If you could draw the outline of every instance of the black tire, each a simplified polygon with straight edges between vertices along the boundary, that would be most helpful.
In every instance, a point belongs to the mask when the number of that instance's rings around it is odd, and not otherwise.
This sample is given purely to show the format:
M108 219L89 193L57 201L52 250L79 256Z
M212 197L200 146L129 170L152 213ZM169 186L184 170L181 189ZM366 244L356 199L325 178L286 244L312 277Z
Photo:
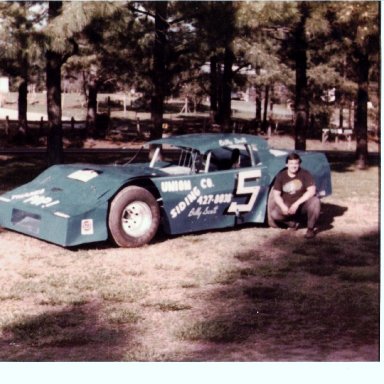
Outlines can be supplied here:
M271 188L269 192L267 204L267 223L270 227L275 228L279 228L279 226L273 218L272 219L271 212L272 208L274 204L273 188Z
M143 188L135 186L128 186L119 192L112 201L108 221L109 229L113 240L118 246L127 248L138 247L149 243L157 232L160 220L160 210L157 202L154 196L147 190Z

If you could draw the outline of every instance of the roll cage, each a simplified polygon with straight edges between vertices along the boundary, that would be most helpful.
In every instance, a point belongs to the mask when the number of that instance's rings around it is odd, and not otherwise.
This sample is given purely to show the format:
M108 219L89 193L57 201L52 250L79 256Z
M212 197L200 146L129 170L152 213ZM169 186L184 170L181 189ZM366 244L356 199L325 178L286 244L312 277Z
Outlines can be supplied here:
M210 150L202 154L197 149L186 147L172 147L171 155L165 158L162 154L160 145L157 147L150 163L149 167L160 169L166 173L175 175L182 174L207 173L217 171L223 171L236 168L244 168L254 166L259 162L257 156L252 149L252 146L248 144L237 144L234 145L218 147Z

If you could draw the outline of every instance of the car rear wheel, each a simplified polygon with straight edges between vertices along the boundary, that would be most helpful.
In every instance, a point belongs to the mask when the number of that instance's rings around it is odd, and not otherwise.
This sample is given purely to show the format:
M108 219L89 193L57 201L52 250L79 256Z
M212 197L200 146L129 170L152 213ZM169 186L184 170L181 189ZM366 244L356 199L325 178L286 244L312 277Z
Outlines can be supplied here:
M277 228L279 227L275 220L272 218L271 213L272 210L275 203L274 200L273 192L273 188L271 188L268 196L267 209L267 223L270 227Z
M115 243L121 247L139 247L149 242L157 232L160 220L160 212L158 204L154 196L147 190L143 188L135 186L129 186L120 191L112 201L108 220L109 228L112 237Z

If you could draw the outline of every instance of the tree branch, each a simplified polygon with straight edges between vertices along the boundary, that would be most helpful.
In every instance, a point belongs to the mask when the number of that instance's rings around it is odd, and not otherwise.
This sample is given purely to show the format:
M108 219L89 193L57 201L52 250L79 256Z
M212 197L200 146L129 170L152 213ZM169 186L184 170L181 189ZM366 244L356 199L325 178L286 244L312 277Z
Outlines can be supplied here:
M132 4L128 4L128 9L134 13L143 14L141 15L149 16L153 18L155 18L155 14L152 13L146 10L137 8Z
M71 45L72 43L72 49L71 51L66 53L62 58L61 63L64 64L69 58L70 57L74 55L77 55L79 51L79 46L75 39L73 38L71 38L68 40Z

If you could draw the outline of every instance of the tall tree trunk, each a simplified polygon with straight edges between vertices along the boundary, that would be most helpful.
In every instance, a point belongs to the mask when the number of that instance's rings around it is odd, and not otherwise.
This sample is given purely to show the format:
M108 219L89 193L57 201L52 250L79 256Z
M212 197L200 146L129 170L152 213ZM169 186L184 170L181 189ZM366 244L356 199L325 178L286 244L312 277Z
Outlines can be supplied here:
M86 119L88 132L91 136L95 136L96 130L97 107L97 95L98 91L96 77L91 74L89 77L87 84L87 114Z
M218 74L217 73L217 57L218 56L214 55L210 57L210 109L212 114L216 114L218 107L218 97L217 78Z
M343 128L344 124L344 102L345 101L341 100L339 110L339 128Z
M151 117L153 125L150 134L151 139L162 138L162 128L167 81L166 64L167 38L168 25L167 20L167 13L168 1L159 1L155 3L156 12L155 17L155 38L153 54L153 79L152 77L154 88L151 100Z
M18 89L18 112L19 128L23 133L27 132L28 125L27 121L28 89L29 58L28 55L28 41L29 23L26 21L27 17L26 3L20 1L20 6L25 20L20 27L23 31L20 35L20 48L18 57L20 68L20 74L21 80Z
M306 150L306 140L308 124L309 109L307 83L307 43L305 29L306 20L309 16L309 3L305 1L299 3L299 7L301 15L299 23L298 23L294 32L295 44L296 83L295 116L295 149L300 150Z
M221 108L219 112L221 123L222 121L222 130L226 131L230 130L231 124L231 101L232 83L233 73L232 68L234 61L234 55L230 47L226 47L225 51L224 60L224 68L222 82L223 87L222 96L222 102L220 106Z
M356 164L359 169L364 169L367 167L368 157L368 141L367 126L368 112L367 108L368 98L368 86L369 64L369 59L367 54L360 54L358 57L358 87L356 105L355 124L356 146Z
M348 127L349 129L353 129L353 123L354 117L353 119L354 109L354 102L352 101L349 102L348 111Z
M256 97L255 101L256 105L256 109L255 118L258 125L260 125L262 117L262 100L261 87L259 86L257 86L255 90L256 94L255 97Z
M28 101L27 103L28 93L28 72L29 62L27 58L26 58L24 54L21 63L21 81L18 88L18 111L19 129L21 129L23 133L26 133L28 128L27 115L27 107Z
M261 125L262 113L262 101L261 86L257 84L255 84L255 104L256 108L255 113L255 127L256 131L258 131ZM260 65L256 62L256 76L259 77L260 75L261 69Z
M344 119L345 99L345 94L343 90L342 90L340 95L339 112L339 128L343 128L344 124ZM341 71L343 79L343 83L345 83L346 79L346 65L347 65L346 61L346 57L344 57L341 69Z
M221 114L223 101L223 74L222 65L220 64L216 66L217 76L217 92L216 90L217 98L217 110L215 116L215 121L218 125L222 123L222 118Z
M57 164L63 162L63 140L62 125L61 121L62 117L61 96L61 76L62 56L58 53L50 49L48 49L46 53L46 77L47 99L47 109L49 130L47 148L49 164ZM62 2L49 2L49 18L51 19L59 15L62 6Z
M268 85L265 86L264 100L263 117L262 125L262 129L265 133L267 130L268 122L267 120L269 100L269 96L270 86Z

